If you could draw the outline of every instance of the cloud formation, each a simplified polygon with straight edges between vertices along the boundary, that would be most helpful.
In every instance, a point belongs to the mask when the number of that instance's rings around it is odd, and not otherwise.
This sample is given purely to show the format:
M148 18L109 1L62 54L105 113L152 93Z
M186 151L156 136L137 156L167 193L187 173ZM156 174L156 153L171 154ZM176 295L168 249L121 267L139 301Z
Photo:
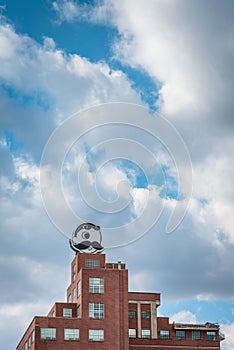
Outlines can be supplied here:
M112 44L113 56L110 60L118 60L123 65L146 71L159 88L159 99L155 107L175 125L189 148L193 165L193 195L188 214L176 232L168 236L162 234L172 207L177 200L172 194L176 187L176 169L167 153L148 137L144 137L144 142L155 154L167 180L170 194L165 200L165 213L154 230L138 241L119 250L112 250L107 252L112 260L124 259L129 265L131 290L146 290L163 292L164 300L233 300L234 284L231 268L234 264L233 199L233 170L232 161L234 149L233 134L233 58L234 46L232 37L233 27L233 2L203 1L190 2L179 0L170 3L158 0L138 1L129 0L95 2L95 7L77 5L76 1L54 1L52 6L58 16L59 23L66 22L85 21L115 27L120 34ZM120 70L113 70L107 62L91 63L87 58L58 49L53 38L45 37L42 45L27 35L20 34L5 20L0 27L0 58L1 100L0 113L2 132L0 136L1 154L0 158L1 224L1 260L2 282L0 314L8 317L0 324L1 330L9 339L7 321L11 324L19 317L17 341L33 315L46 313L53 302L64 296L71 257L67 253L67 240L57 232L47 217L40 198L39 177L39 164L43 149L52 131L72 114L97 104L111 102L142 103L128 76ZM73 148L64 165L63 184L70 205L87 217L76 184L77 167L83 162L86 175L86 190L92 192L96 186L105 200L113 200L118 193L123 200L130 191L132 200L131 207L121 217L122 222L126 222L142 212L147 196L151 196L152 204L146 222L154 214L161 186L160 167L146 161L142 164L147 170L151 186L141 183L136 168L126 169L124 163L115 162L107 164L95 175L92 166L98 168L102 159L101 153L87 152L92 144L99 141L106 134L113 136L111 130L103 129L98 133L89 135L83 144ZM226 334L225 349L232 349L233 323L222 325L222 330ZM198 316L188 310L177 313L173 316L176 320L199 320ZM59 273L55 291L53 277ZM98 216L91 215L90 220L99 221ZM106 225L110 224L112 218L106 217ZM21 319L22 309L27 317ZM129 186L117 187L123 182ZM51 198L55 206L57 199ZM37 301L37 295L41 295L41 300ZM123 136L128 134L121 130Z

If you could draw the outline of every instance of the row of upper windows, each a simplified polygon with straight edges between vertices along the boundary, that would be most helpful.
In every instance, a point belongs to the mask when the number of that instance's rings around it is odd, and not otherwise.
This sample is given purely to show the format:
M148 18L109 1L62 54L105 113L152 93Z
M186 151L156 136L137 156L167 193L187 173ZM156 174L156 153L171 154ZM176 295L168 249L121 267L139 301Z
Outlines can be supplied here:
M141 332L141 338L149 338L147 339L151 338L151 333L150 329L142 329ZM129 338L136 338L136 329L129 329Z
M46 340L56 340L56 328L41 328L40 333L41 339ZM64 340L80 340L80 333L79 329L69 329L65 328L64 331ZM99 329L95 330L89 329L89 341L104 341L104 330ZM176 330L176 339L184 340L186 339L185 330ZM170 339L170 330L160 330L160 339ZM35 339L34 330L25 344L25 350L29 348ZM212 341L216 341L216 335L215 331L207 331L206 334L207 338L205 339ZM151 331L148 329L141 329L141 338L151 338ZM192 340L201 340L201 332L196 330L192 331ZM129 329L129 338L136 338L136 329Z
M141 318L151 318L151 312L149 311L142 311L141 314ZM131 311L131 310L128 312L129 318L136 318L136 311Z
M100 303L90 303L89 306L89 317L94 318L104 318L104 304ZM64 308L63 311L63 317L72 317L72 308ZM142 312L141 313L141 317L144 318L150 318L152 313L144 311ZM136 312L134 311L129 311L129 318L136 318ZM96 315L98 313L99 311L99 317L93 316ZM78 316L78 312L77 311L77 316L80 317L80 312ZM93 285L92 286L93 288Z
M99 302L95 302L97 303L89 303L89 316L90 318L99 319L104 319L104 304ZM186 334L185 330L176 330L176 339L180 339L182 340L186 339ZM160 330L160 338L163 339L170 339L170 331L168 330ZM192 333L192 340L200 340L201 338L201 331L197 330L193 330ZM215 331L208 331L207 330L206 335L207 340L216 340L216 335ZM72 309L70 308L64 308L63 311L63 316L66 317L72 317ZM150 317L150 313L144 312L142 314L143 319L144 317L148 318ZM80 315L80 306L78 306L77 309L77 316L79 319ZM136 336L133 329L133 335L132 333L131 337L136 337ZM146 334L148 335L144 337L150 337L150 334Z
M40 331L40 336L42 340L56 340L56 328L41 328ZM80 340L80 330L78 329L70 329L66 328L65 330L64 328L64 340L71 340L76 341ZM100 329L90 329L89 332L89 341L104 341L104 330Z
M102 303L97 302L95 303L89 303L89 317L92 318L100 319L104 319L104 304ZM63 317L67 317L69 318L73 316L72 312L72 308L63 308ZM80 305L78 305L77 310L77 317L80 318Z
M206 339L211 341L215 341L216 339L216 335L215 331L207 331L206 334ZM170 331L168 330L160 330L160 339L170 339ZM186 334L184 330L177 330L176 333L176 339L185 340L186 338ZM201 340L201 332L196 330L192 331L192 340ZM142 329L141 332L141 338L150 338L151 336L150 330L146 329ZM129 338L136 338L136 329L129 329Z
M24 344L24 349L27 350L30 348L32 343L34 343L35 339L35 334L34 329L32 332L25 343Z
M184 340L187 339L186 332L185 330L176 330L176 339ZM201 340L201 331L197 330L192 330L191 337L192 340ZM206 339L208 340L215 341L216 339L216 332L214 331L206 331ZM160 330L160 338L163 339L170 339L170 331L168 330Z

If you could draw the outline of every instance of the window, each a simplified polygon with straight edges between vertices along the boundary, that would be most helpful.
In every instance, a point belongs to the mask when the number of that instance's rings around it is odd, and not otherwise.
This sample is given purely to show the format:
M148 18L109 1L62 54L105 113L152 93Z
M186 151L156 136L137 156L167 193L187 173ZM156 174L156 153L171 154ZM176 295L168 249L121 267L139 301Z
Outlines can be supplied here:
M51 316L54 317L55 317L55 311L53 309Z
M131 310L128 312L129 318L136 318L136 311L131 311Z
M63 308L63 317L72 317L72 309L70 308Z
M28 341L28 348L30 348L31 344L31 336L29 336Z
M28 349L28 345L27 340L24 345L24 350L27 350Z
M73 288L72 295L72 301L75 302L76 300L76 288Z
M79 340L79 329L64 329L64 340Z
M89 316L90 318L94 318L103 319L104 317L104 304L102 303L89 303Z
M215 331L207 331L207 340L215 341L216 339L216 335Z
M73 276L72 275L73 282L74 282L76 278L76 263L75 265L74 263L72 272Z
M56 338L56 328L41 328L41 339L50 340L55 340Z
M129 338L136 338L136 329L129 329Z
M81 294L81 281L79 280L77 284L77 296L79 297Z
M160 338L163 339L169 339L170 335L170 331L168 330L160 330Z
M35 331L33 330L31 335L32 343L35 341Z
M148 311L142 311L141 313L141 317L144 318L150 318L151 317L151 313Z
M185 338L185 331L183 330L176 330L176 339L184 340Z
M148 329L142 329L141 334L143 339L144 338L150 338L151 334L150 335L150 330Z
M104 278L89 278L89 292L92 293L104 293Z
M92 341L104 341L104 330L89 330L89 340Z
M78 305L77 310L77 318L80 318L80 305Z
M96 259L97 260L93 260L87 259L85 262L85 266L88 267L99 267L100 265L100 261Z
M192 340L200 340L201 339L201 335L200 331L194 330L192 332Z
M72 302L71 301L71 294L69 294L67 300L68 303Z

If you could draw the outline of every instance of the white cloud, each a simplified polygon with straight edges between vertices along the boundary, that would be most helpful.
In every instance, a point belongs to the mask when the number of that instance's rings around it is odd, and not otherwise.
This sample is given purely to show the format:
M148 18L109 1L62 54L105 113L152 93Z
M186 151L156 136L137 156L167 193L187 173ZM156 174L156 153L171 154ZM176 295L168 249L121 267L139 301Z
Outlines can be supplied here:
M197 323L196 315L195 315L191 312L187 310L184 310L170 316L170 322L185 323L193 323L191 324Z
M0 75L7 87L12 87L16 90L18 94L27 96L39 103L50 104L50 112L57 121L70 115L86 107L105 102L116 101L140 102L139 98L135 92L131 89L131 85L127 78L121 71L112 71L106 63L92 63L76 54L72 55L67 55L60 50L56 49L55 44L52 38L44 38L44 46L41 46L26 35L20 35L15 32L11 25L5 24L0 27L1 48L0 63L2 67Z
M220 344L222 344L221 347L223 350L232 350L234 347L234 341L233 337L234 331L234 323L230 323L232 324L222 324L221 327L221 331L225 336L225 340Z
M211 13L209 1L204 7L197 3L192 6L183 1L176 1L172 3L149 0L146 7L144 1L138 1L136 5L133 0L119 1L118 5L113 1L105 1L111 4L113 15L112 19L123 36L121 41L116 42L116 55L129 65L136 66L141 66L152 76L163 83L161 91L162 105L163 110L167 115L184 112L188 113L187 118L191 115L191 111L199 109L201 115L215 106L220 98L227 103L232 80L222 74L222 68L226 71L226 62L230 63L232 49L231 36L231 19L228 14L230 3L226 3L226 8L222 6L223 14L227 14L224 25L224 15L220 16L219 5L216 1L211 7L217 9ZM228 94L225 96L225 89Z
M61 20L65 20L69 22L73 21L79 17L80 13L78 5L73 1L54 1L52 4L53 9L56 11L59 16Z
M28 181L29 182L33 185L38 185L39 177L39 168L31 161L24 158L16 157L15 159L14 157L14 162L15 166L16 176L22 180Z
M73 0L61 0L52 2L52 6L57 15L60 22L66 21L70 23L77 21L89 21L93 23L101 23L105 22L107 24L111 24L110 20L111 14L110 3L106 4L103 2L98 2L93 7L93 5L86 3L79 4Z
M141 102L135 92L131 89L131 85L127 78L122 72L110 70L107 64L101 62L94 64L77 55L67 55L60 50L56 49L54 40L50 38L44 38L44 44L40 45L28 36L17 34L12 26L8 24L1 24L0 29L1 44L0 63L2 68L0 74L3 84L3 89L0 93L2 97L2 102L0 110L2 129L10 132L10 142L8 146L4 135L1 139L4 145L1 151L1 175L0 182L2 186L3 199L1 202L5 216L3 220L3 227L6 220L7 229L16 222L27 231L29 211L34 219L39 215L34 210L39 209L41 203L38 179L38 166L42 151L52 131L59 122L73 113L97 103L115 101ZM12 103L11 91L15 96L16 103ZM12 212L25 213L20 217ZM55 205L54 196L50 201ZM8 219L14 217L10 225Z
M44 37L44 41L43 44L45 49L49 50L52 49L50 50L55 50L56 48L56 44L54 40L52 39L54 38Z
M192 156L194 172L194 194L190 210L178 230L169 236L162 235L171 208L177 200L171 199L165 201L166 212L161 221L145 237L115 253L108 251L108 255L115 254L126 260L131 271L130 282L133 290L158 290L169 299L196 298L200 300L210 300L219 297L229 299L233 294L233 278L230 270L233 263L233 209L232 162L233 155L232 114L232 74L230 59L233 48L230 33L229 1L219 11L218 2L214 1L210 12L210 2L189 4L185 1L166 2L148 0L146 7L144 1L121 0L117 2L107 1L95 9L77 7L73 1L53 2L54 9L60 14L60 20L74 21L87 19L96 23L111 23L118 28L121 38L115 42L115 56L132 67L143 67L154 80L162 83L159 103L161 110L173 121L188 145ZM31 274L37 272L41 285L58 288L60 296L64 283L65 274L62 268L69 265L66 242L49 223L41 204L38 183L38 166L43 147L54 127L72 113L98 103L114 101L140 102L140 98L132 89L128 78L120 71L114 71L104 62L92 63L78 55L69 55L58 49L53 39L45 37L43 46L25 35L19 35L10 24L2 24L0 28L0 76L4 84L1 96L0 110L3 129L11 130L18 148L15 152L2 138L0 182L2 192L1 209L2 233L1 238L2 270L8 272L3 281L9 282L8 276L15 282L21 283L22 292L14 291L11 284L7 290L17 292L17 299L25 296L24 288L27 283L32 297L36 297L35 282ZM143 218L148 224L161 204L157 185L150 188L135 188L132 182L131 187L123 186L120 193L124 199L129 191L133 196L133 210L120 217L123 222L134 214L142 213L149 194L150 209ZM119 184L128 181L127 174L123 168L111 166L99 173L98 184L101 191L113 199ZM2 315L8 312L10 324L15 324L15 318L26 308L23 330L33 314L45 312L39 302L33 309L32 303L17 302L14 306L4 302L0 309ZM84 148L75 159L73 168L67 163L69 173L75 175L66 194L71 204L75 204L85 219L87 212L80 202L79 192L74 191L76 184L76 170L83 161ZM159 163L166 166L168 174L175 180L175 168L164 154L153 148ZM190 311L183 311L172 316L177 322L196 322L196 317ZM95 189L95 180L87 161L84 167L87 178L85 183L90 192ZM234 325L224 325L223 331L228 335L226 346L233 347L231 337ZM158 170L145 158L143 163L154 177ZM39 290L53 303L57 291ZM51 185L51 202L54 207L58 204ZM123 230L123 235L134 238L134 233ZM61 281L53 282L53 277L59 272ZM17 95L14 99L8 95L10 89ZM1 321L1 335L7 329ZM90 135L94 143L100 136ZM112 217L105 220L111 226ZM99 221L98 215L90 218ZM23 256L27 258L23 261L19 258ZM169 181L173 189L174 183ZM117 218L113 226L119 222Z
M125 186L121 188L118 186L122 183L125 184L129 183L126 173L122 170L115 166L111 164L106 164L95 174L96 180L96 182L95 180L97 190L100 190L100 194L102 193L104 198L111 200L116 200L119 195L121 194L124 196L126 192L128 186ZM120 191L117 190L119 189Z
M53 39L45 38L43 47L28 37L17 34L9 24L1 26L2 47L0 61L3 69L1 74L6 83L13 87L22 94L32 94L36 96L42 91L50 102L50 111L44 111L28 108L28 115L25 116L25 109L9 109L9 100L5 95L6 109L15 120L15 126L10 125L8 119L4 119L5 127L11 126L19 138L27 140L25 148L33 154L36 147L39 155L45 140L56 123L72 112L98 102L106 102L112 100L140 101L137 94L131 90L131 86L126 76L118 71L111 72L106 63L99 63L93 64L87 60L77 55L66 55L60 50L56 49ZM115 7L115 23L123 34L123 44L128 38L129 49L125 52L126 56L133 48L131 57L125 57L129 64L143 66L154 78L158 77L164 81L164 85L173 81L174 74L178 75L179 84L181 77L182 87L178 86L179 90L183 88L184 80L188 83L187 71L194 65L199 72L196 79L192 73L191 83L202 75L197 64L197 55L193 58L190 45L186 53L190 59L177 57L178 53L173 39L176 33L175 22L170 22L166 13L163 2L149 2L149 7L145 8L140 0L134 7L131 1L120 2L120 12ZM229 177L231 170L229 166L232 152L225 157L220 147L221 141L216 137L216 149L220 150L217 158L213 157L214 147L208 149L209 141L204 152L209 154L205 160L194 150L193 141L197 146L196 135L188 133L188 129L194 130L194 125L197 115L186 113L191 123L184 130L182 124L178 124L187 139L191 137L195 176L193 205L190 211L190 220L182 228L184 232L193 231L194 237L199 237L205 245L215 240L222 245L226 245L222 232L232 243L232 217L229 213L233 203L229 191L231 187ZM109 168L110 173L104 173L99 182L100 186L112 195L116 192L116 185L121 180L126 180L126 174L123 169ZM134 201L135 214L141 212L144 206L147 190L134 189L132 193ZM34 183L35 179L33 174L37 171L33 164L24 165L24 160L21 160L20 171L21 177L25 177L26 184ZM152 190L152 211L143 218L148 222L158 203L158 192ZM186 124L183 112L183 104L179 98L176 110L180 107L181 114L173 116L176 120L183 119L183 124ZM188 41L187 34L182 32L181 44L183 48ZM93 176L88 171L87 186L94 185ZM196 89L188 89L189 93L200 99ZM184 71L180 59L185 61L187 65L192 64ZM174 176L174 167L167 163L169 167L168 172ZM23 211L24 205L18 200L15 205ZM173 204L175 200L167 200L166 205L167 209ZM209 202L203 205L198 201L201 197ZM78 197L71 191L71 203ZM213 162L217 163L215 176L212 168ZM9 185L17 182L7 182L7 178L3 178L4 183ZM146 11L149 16L146 21L146 16L138 16ZM128 188L124 187L122 193L126 195ZM166 45L165 50L160 50L160 45ZM225 168L225 174L222 182L220 179ZM45 125L43 117L49 122L49 126ZM204 134L198 140L204 143ZM164 106L170 104L165 97ZM208 133L207 139L215 140ZM25 124L31 132L25 132ZM41 131L41 139L35 139ZM50 198L54 206L59 204ZM170 51L175 60L170 56L166 53ZM202 230L206 230L206 235L202 235ZM36 191L34 186L31 195ZM16 112L21 118L16 118ZM16 193L18 187L14 185ZM178 19L175 12L175 21ZM106 180L109 185L105 187ZM206 100L209 105L211 100ZM224 146L228 145L227 139ZM206 123L204 127L208 131ZM122 54L119 49L118 54ZM202 150L201 145L198 150Z
M232 243L234 242L233 223L231 212L233 207L233 196L231 188L233 143L232 135L226 135L225 140L217 136L217 131L221 128L224 132L229 119L232 103L230 99L231 84L230 75L230 57L233 47L230 37L231 29L231 23L228 14L224 24L223 17L218 16L219 10L217 1L215 5L216 11L210 12L209 3L202 7L196 4L192 8L182 1L178 1L169 6L167 2L157 1L148 1L146 8L144 1L135 2L130 0L118 2L118 6L114 1L98 3L96 7L88 6L81 8L88 21L95 22L90 13L101 13L100 21L106 22L106 14L112 14L109 18L122 35L121 40L116 41L115 52L117 58L134 67L143 67L149 75L162 82L160 93L161 99L160 106L165 115L173 119L180 129L189 145L192 156L194 172L194 190L195 196L192 208L194 219L212 227L213 235L210 239L217 243L225 237ZM75 13L80 7L73 2L65 1L59 4L65 6L71 6ZM230 3L221 9L227 14ZM223 104L223 111L219 109ZM196 128L203 130L196 132ZM199 17L199 26L196 25ZM216 25L221 21L221 26Z
M133 188L131 192L133 199L133 206L135 215L137 216L141 215L145 208L147 204L147 202L149 195L149 190L144 188ZM157 190L157 194L159 197L159 194Z
M161 82L159 107L165 116L171 119L181 133L190 150L193 165L194 177L193 187L194 191L194 200L190 211L194 217L194 222L199 221L208 227L214 233L209 239L216 244L220 244L224 239L228 239L230 243L234 244L233 217L234 197L232 184L233 172L232 161L234 144L233 139L233 123L232 119L233 109L233 100L230 93L233 89L233 63L231 59L234 48L231 38L233 27L233 22L230 15L233 7L232 2L227 1L224 6L216 1L212 3L212 12L210 2L206 2L205 6L198 1L192 5L180 0L170 3L163 1L148 1L146 7L144 1L127 0L118 2L110 1L104 1L112 13L112 22L118 29L121 35L115 43L115 57L124 63L133 67L141 67L154 79Z
M215 300L215 297L213 293L201 293L203 294L199 294L196 296L197 300L202 301L210 301Z
M234 243L234 233L233 228L234 224L232 212L233 207L232 180L234 174L231 162L231 148L226 152L228 153L217 152L216 155L210 154L204 162L195 165L194 178L194 198L190 209L194 219L200 221L205 225L213 227L213 235L212 240L214 244L219 243L220 240L227 239L232 243Z

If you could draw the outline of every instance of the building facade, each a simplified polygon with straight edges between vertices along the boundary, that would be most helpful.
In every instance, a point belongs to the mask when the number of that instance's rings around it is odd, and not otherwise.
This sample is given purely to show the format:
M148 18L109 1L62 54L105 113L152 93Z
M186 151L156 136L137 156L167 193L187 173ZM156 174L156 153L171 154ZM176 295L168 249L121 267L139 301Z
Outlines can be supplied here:
M71 283L67 290L67 302L56 302L46 317L34 317L17 347L17 350L97 350L144 350L148 349L169 350L181 349L190 350L198 349L209 350L219 350L221 338L218 325L209 323L203 324L186 324L170 323L168 317L158 317L157 310L160 304L160 293L148 293L128 292L128 271L124 263L106 263L104 254L98 254L78 253L71 264Z

